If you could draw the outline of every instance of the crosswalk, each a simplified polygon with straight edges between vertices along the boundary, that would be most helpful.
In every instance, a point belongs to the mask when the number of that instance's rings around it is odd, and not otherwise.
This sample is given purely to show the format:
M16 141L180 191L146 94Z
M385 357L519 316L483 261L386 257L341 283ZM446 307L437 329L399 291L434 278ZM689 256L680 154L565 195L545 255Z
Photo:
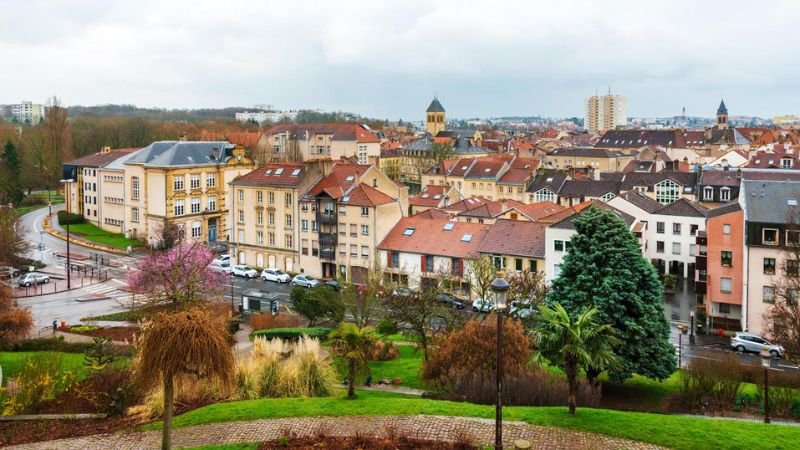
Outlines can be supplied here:
M126 286L125 283L115 279L113 279L106 282L93 285L84 288L83 290L89 294L94 295L100 295L124 304L130 305L131 303L138 304L146 300L145 294L134 294L131 292L120 290L120 287Z

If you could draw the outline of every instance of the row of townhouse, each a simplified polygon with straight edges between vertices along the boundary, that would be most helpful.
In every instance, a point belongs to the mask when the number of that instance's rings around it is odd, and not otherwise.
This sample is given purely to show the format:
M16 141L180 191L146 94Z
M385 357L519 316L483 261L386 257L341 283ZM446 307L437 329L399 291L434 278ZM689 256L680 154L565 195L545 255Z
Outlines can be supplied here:
M353 123L313 123L309 124L279 124L271 127L265 131L262 138L263 146L267 149L264 162L290 160L307 162L312 161L322 161L327 162L345 159L354 159L361 165L378 164L380 157L380 138L370 129L365 125Z
M184 237L214 243L219 240L227 240L231 230L226 220L229 216L227 184L236 177L252 170L256 166L242 146L236 146L226 142L158 141L140 149L111 150L105 149L99 153L68 162L63 165L63 178L70 181L64 184L67 211L81 215L102 229L152 243L159 238L158 233L165 222L175 224Z
M435 165L424 173L422 177L422 186L453 186L464 197L481 196L490 200L497 199L510 199L520 201L525 201L525 193L527 185L535 178L539 165L539 160L535 158L520 157L514 154L507 154L500 156L496 155L477 158L463 158L455 160L444 160Z

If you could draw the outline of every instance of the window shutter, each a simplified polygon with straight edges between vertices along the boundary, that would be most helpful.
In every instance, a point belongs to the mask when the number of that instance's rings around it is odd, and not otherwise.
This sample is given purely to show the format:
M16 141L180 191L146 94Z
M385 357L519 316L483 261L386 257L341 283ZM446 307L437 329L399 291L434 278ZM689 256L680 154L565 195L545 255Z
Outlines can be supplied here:
M387 253L388 257L387 262L387 266L388 268L392 268L393 266L393 253L392 251L388 251Z
M421 258L421 272L425 272L426 271L427 263L427 255L422 255Z

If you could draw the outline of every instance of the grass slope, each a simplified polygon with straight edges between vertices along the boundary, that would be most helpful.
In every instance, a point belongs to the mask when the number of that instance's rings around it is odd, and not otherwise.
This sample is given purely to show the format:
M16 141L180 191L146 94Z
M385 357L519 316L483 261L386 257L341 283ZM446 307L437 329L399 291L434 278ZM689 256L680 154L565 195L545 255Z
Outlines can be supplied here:
M401 386L417 389L423 389L426 387L422 381L420 375L420 371L423 358L422 351L412 346L404 345L398 345L399 356L393 360L383 361L370 361L368 364L374 383L381 379L386 378L391 379L396 378L400 378L403 382ZM365 380L358 380L362 382Z
M24 360L38 352L0 352L0 365L3 371L3 385L7 383L8 378L16 377L20 371ZM84 359L84 355L79 353L60 353L63 357L62 364L62 370L74 373L80 379L85 378L89 371L89 368L83 364Z
M783 449L796 448L800 429L796 427L736 421L582 408L571 418L564 407L506 407L503 412L506 420L521 420L534 425L553 426L598 433L680 449L735 449L764 448ZM175 418L174 425L178 427L223 422L288 417L368 415L409 415L422 414L490 418L494 417L493 406L430 400L378 392L360 391L356 400L342 397L278 399L265 399L214 404L187 413ZM159 429L160 422L145 427L149 429Z
M125 238L124 235L109 232L101 229L90 223L69 225L70 233L78 235L85 239L96 243L110 246L124 250L129 246L139 246L144 245L139 241Z

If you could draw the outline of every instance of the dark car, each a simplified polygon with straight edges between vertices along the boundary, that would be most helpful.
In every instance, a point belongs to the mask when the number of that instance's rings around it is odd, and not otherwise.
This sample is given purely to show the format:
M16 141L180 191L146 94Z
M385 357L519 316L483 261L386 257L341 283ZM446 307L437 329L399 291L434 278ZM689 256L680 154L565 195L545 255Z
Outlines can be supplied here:
M334 291L339 292L340 288L340 285L338 281L334 279L327 281L323 284L333 289Z
M436 300L441 303L449 307L459 309L464 309L464 303L460 300L449 294L445 293L437 294Z

